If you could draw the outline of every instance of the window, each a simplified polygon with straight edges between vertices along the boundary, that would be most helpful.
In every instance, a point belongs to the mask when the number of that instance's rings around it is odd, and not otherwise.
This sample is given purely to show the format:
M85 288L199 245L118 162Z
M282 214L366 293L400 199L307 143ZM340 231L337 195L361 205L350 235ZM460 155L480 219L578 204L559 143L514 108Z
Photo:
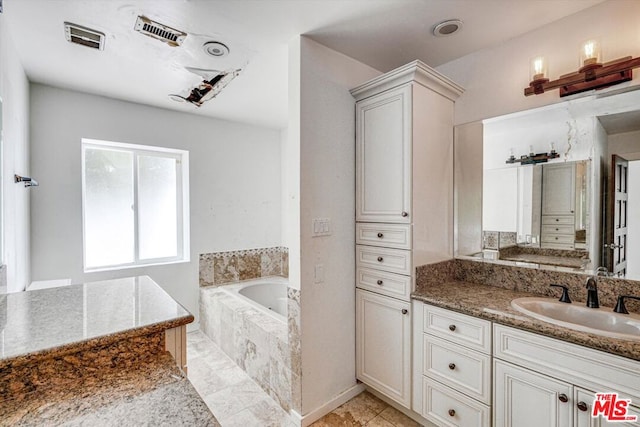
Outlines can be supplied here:
M146 146L82 139L82 160L84 263L85 271L112 269L185 261L189 261L188 222L188 151Z

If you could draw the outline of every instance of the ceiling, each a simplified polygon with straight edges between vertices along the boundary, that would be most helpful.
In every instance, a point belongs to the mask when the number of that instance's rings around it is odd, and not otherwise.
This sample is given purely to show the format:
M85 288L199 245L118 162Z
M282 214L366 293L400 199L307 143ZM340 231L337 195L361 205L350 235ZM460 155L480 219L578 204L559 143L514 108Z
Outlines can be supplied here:
M473 52L493 46L599 3L604 0L239 0L4 0L4 15L27 75L31 81L164 108L275 128L287 127L287 72L288 42L297 35L304 34L320 43L385 72L418 58L434 67ZM176 93L184 96L203 79L186 70L185 66L221 70L243 66L243 72L216 97L199 108L170 100L167 95ZM181 47L172 47L133 31L137 15L143 15L189 34ZM62 23L66 21L97 30L106 34L105 50L98 51L66 42ZM434 37L430 31L439 22L454 17L464 22L461 32L449 37ZM223 60L207 56L202 49L202 43L210 40L222 41L230 47L231 54Z

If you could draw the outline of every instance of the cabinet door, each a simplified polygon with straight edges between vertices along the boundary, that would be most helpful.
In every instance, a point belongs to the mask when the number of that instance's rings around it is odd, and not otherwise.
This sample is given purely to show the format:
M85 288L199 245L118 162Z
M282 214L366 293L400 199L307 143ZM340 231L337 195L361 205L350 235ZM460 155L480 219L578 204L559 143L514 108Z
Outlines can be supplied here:
M411 336L410 303L401 301L358 289L356 293L356 362L357 378L378 391L408 408L410 404L410 381L411 377L410 366L410 344Z
M601 416L594 418L591 416L593 408L593 404L595 397L595 392L577 388L575 390L575 409L576 427L599 427L612 426L625 427L638 426L640 422L640 408L629 406L628 408L627 415L637 417L637 421L622 422L618 421L614 422L608 422ZM609 392L612 390L606 389L602 392Z
M573 215L575 211L575 192L576 178L575 163L568 163L564 164L551 164L543 166L542 211L542 215Z
M356 221L411 223L411 85L406 85L360 101L356 105Z
M573 394L571 385L531 371L523 369L495 359L494 404L494 427L568 427L572 425L573 411Z

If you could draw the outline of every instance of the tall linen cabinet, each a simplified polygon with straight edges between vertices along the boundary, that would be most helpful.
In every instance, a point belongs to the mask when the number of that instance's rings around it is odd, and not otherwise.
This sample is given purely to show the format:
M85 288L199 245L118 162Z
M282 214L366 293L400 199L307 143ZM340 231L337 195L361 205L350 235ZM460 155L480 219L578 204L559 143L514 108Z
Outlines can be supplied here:
M410 294L415 288L415 267L453 258L453 121L454 101L462 92L462 88L420 61L415 61L352 89L351 93L356 99L356 360L357 378L370 387L407 408L411 408L411 315Z

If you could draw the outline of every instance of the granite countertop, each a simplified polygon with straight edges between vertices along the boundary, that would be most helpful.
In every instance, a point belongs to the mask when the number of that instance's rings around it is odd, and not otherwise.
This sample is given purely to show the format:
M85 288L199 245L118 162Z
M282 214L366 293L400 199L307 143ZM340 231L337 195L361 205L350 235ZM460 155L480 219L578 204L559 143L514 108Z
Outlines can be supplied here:
M29 363L41 358L60 356L86 348L107 345L119 340L165 330L192 322L195 318L148 276L141 276L39 290L0 295L0 369L9 364Z
M543 255L524 253L517 254L514 254L502 257L500 258L508 261L534 263L579 269L584 269L588 261L580 258L566 257Z
M134 425L165 426L204 426L219 427L220 425L202 400L186 377L177 367L172 357L167 353L161 353L131 369L100 371L79 381L72 387L63 388L53 387L42 389L37 392L24 395L17 399L2 402L0 406L0 426L64 425L69 426L111 426Z
M577 331L534 319L519 312L511 307L511 301L516 298L525 297L539 297L540 295L531 293L511 290L468 282L451 280L435 283L430 283L425 289L412 293L412 298L432 305L441 307L509 326L528 331L621 356L640 361L640 341L633 341L604 337Z

